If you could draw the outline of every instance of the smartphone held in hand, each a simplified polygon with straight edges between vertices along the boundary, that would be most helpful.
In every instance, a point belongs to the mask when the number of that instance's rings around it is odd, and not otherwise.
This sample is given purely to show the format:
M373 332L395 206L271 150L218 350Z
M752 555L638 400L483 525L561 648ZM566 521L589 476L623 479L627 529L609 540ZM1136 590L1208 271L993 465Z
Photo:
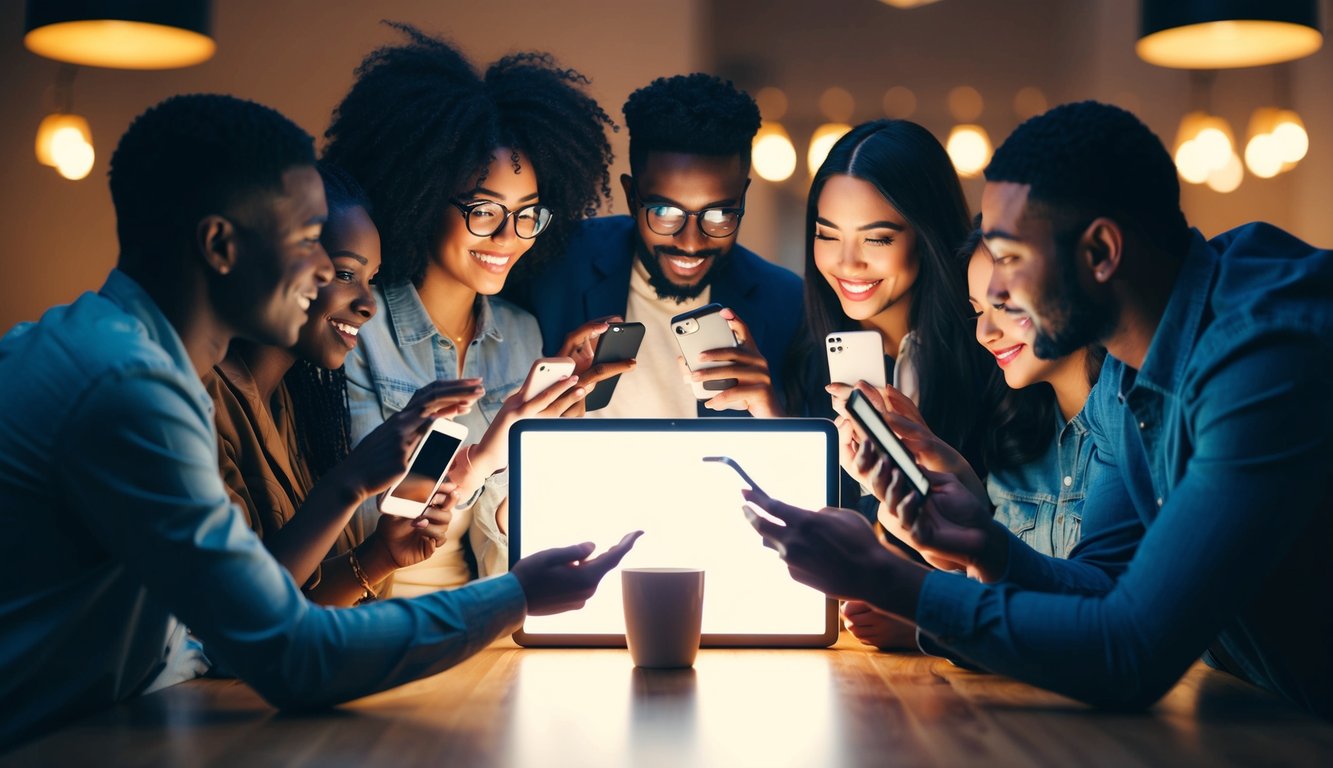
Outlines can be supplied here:
M408 463L408 470L386 493L380 501L380 509L382 513L411 518L420 516L444 478L451 463L469 433L465 426L446 419L436 419L416 447Z
M889 457L912 484L916 491L923 497L929 496L930 482L915 461L911 453L892 430L867 398L858 390L854 390L848 400L847 413L880 451Z
M671 327L687 366L692 372L732 364L724 361L705 362L698 358L705 351L738 347L738 341L726 319L721 316L722 305L713 303L675 316L671 320ZM738 380L729 378L691 383L693 391L697 400L708 400L718 392L736 386Z
M598 341L593 361L593 366L603 363L620 362L635 359L645 334L645 326L638 322L609 323L608 329L598 337ZM597 383L585 398L585 409L589 412L601 409L609 405L620 376L620 374Z
M859 331L836 331L827 335L825 340L826 354L831 383L842 383L853 387L861 380L877 388L884 388L887 384L882 338L878 331L863 330Z

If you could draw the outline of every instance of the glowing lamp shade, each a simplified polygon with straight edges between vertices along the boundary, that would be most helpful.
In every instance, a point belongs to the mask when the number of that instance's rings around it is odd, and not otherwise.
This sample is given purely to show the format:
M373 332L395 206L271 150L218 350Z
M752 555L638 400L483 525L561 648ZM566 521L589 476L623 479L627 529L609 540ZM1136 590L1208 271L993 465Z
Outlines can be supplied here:
M823 163L831 149L841 137L851 130L851 126L843 123L827 123L818 127L812 135L807 154L807 163L810 174L815 174Z
M783 182L794 173L797 162L797 153L786 130L776 123L763 123L752 144L752 165L755 172L762 178L771 182Z
M1194 111L1183 116L1177 135L1174 159L1180 176L1188 183L1197 184L1203 183L1229 163L1236 154L1233 133L1228 123L1222 118L1200 111Z
M1316 52L1322 45L1318 0L1142 0L1140 36L1135 51L1144 61L1158 66L1189 69L1216 69L1267 65L1301 58Z
M65 179L78 180L86 177L91 171L95 158L89 126L85 118L74 114L59 113L46 116L39 125L36 141L35 150L38 161L44 165L54 167Z
M198 64L212 57L217 46L210 34L211 3L206 0L28 0L23 44L33 53L56 60L79 65L146 70L176 68Z
M1244 174L1243 164L1239 156L1232 153L1222 167L1210 174L1206 180L1208 187L1220 193L1229 193L1236 190L1242 182Z
M946 143L946 149L959 175L966 178L976 177L981 173L989 162L993 151L989 135L982 126L971 124L963 124L954 127L950 134Z

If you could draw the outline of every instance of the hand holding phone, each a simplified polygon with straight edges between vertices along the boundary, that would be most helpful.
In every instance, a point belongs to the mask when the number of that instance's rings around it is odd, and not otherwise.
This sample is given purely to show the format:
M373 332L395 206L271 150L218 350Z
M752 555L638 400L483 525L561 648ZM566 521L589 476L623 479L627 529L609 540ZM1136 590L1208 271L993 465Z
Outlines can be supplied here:
M592 363L594 367L601 363L620 362L635 359L645 334L644 324L636 322L612 322L604 333L599 336L596 350ZM603 408L609 404L619 379L621 375L616 375L599 382L585 398L585 409L589 412Z
M391 486L380 502L380 512L411 518L419 517L443 480L449 467L467 435L468 431L465 426L446 419L436 419L418 444L408 462L408 468L402 477Z
M727 361L700 361L699 356L704 352L717 349L738 347L739 343L728 322L720 313L723 307L715 302L675 316L670 320L672 330L687 366L691 372L730 365ZM735 378L690 383L697 400L710 400L716 392L734 387L738 383Z
M923 498L929 495L930 483L910 452L888 425L867 398L858 390L853 390L848 400L847 413L881 452L889 457Z
M547 357L538 359L534 362L524 383L520 389L522 400L527 401L548 389L563 379L573 374L575 367L575 363L570 357Z

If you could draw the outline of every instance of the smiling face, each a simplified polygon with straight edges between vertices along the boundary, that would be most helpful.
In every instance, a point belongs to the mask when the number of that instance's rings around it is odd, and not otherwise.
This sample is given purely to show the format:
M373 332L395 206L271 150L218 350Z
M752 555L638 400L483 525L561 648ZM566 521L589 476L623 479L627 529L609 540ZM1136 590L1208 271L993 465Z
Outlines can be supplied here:
M643 260L650 273L651 282L662 298L691 299L701 293L717 263L736 244L739 228L724 237L710 237L701 230L696 216L690 216L675 235L660 235L648 226L647 209L656 205L671 206L687 211L743 207L748 178L739 155L721 157L667 152L648 152L637 174L622 176L622 184L636 223L636 230L644 251Z
M292 347L321 286L332 278L332 266L319 240L327 214L323 183L313 166L298 166L283 172L281 193L258 196L240 205L237 213L229 218L234 225L236 252L233 266L212 288L214 304L238 336L265 345Z
M1032 320L1026 336L1037 356L1043 359L1059 358L1106 338L1116 326L1117 316L1115 306L1093 295L1080 273L1081 232L1062 237L1049 217L1034 213L1028 205L1029 186L1020 184L991 182L985 185L982 202L982 219L986 242L994 258L994 270L988 290L988 301L1023 313Z
M1029 343L1032 333L1031 317L1002 304L997 306L986 297L994 267L991 253L984 246L978 248L969 261L967 277L969 302L976 315L976 337L978 342L992 354L1002 371L1007 385L1013 389L1020 389L1038 382L1049 382L1060 368L1061 361L1042 360L1036 357Z
M441 272L446 277L480 294L491 295L499 293L515 263L531 248L536 239L521 239L514 233L514 217L509 217L494 235L483 237L472 234L467 227L464 215L455 205L446 204L444 210L444 224L435 254L427 270ZM468 188L455 196L457 202L464 204L486 201L499 203L511 212L540 202L538 194L538 182L529 158L520 152L518 156L518 172L514 167L513 150L500 148L494 152L484 181L473 179Z
M309 311L309 321L302 327L295 351L300 358L326 369L336 369L342 366L349 351L355 347L360 327L375 314L377 307L370 282L379 269L381 261L381 245L378 231L364 208L354 206L333 211L323 230L321 242L333 264L333 279L320 290Z
M837 296L846 316L863 324L890 310L905 312L910 305L910 292L917 278L919 267L914 229L870 182L845 175L828 177L818 197L813 251L815 266Z

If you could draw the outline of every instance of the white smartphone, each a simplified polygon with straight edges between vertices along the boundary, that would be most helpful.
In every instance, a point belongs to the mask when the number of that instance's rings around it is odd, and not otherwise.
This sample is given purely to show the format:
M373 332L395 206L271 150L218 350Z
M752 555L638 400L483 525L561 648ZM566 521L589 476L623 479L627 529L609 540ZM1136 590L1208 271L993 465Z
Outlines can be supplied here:
M521 388L522 399L526 401L543 392L564 378L574 373L575 363L571 358L565 357L539 358L534 362L524 383Z
M447 419L436 419L415 449L408 463L408 470L387 492L380 501L380 512L410 518L420 516L444 478L447 470L468 434L467 427Z
M862 380L878 388L888 386L883 349L883 342L879 332L871 330L856 331L841 331L828 334L825 341L827 359L831 383L842 383L853 387Z
M702 362L698 358L700 354L707 351L738 346L738 342L726 319L719 314L723 307L715 302L671 318L672 330L687 365L692 372L704 369L731 365L723 361ZM697 400L708 400L718 392L736 386L736 379L723 379L702 382L692 381L691 385Z

